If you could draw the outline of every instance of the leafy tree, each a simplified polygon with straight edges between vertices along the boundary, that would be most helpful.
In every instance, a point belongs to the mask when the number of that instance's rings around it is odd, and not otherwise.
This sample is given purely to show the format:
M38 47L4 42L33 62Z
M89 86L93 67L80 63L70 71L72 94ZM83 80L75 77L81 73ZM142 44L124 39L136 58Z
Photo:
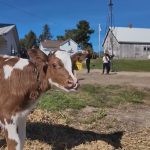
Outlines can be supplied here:
M63 36L57 36L57 40L63 40L64 42L65 38L64 36Z
M65 40L70 38L77 42L82 49L88 49L92 50L93 48L92 49L92 44L90 43L89 42L91 34L95 33L94 32L94 30L90 28L89 22L88 22L85 20L81 20L81 22L80 20L76 26L77 27L76 29L66 30L65 31L65 35L63 36L57 36L57 39L60 39Z
M91 27L90 26L88 22L84 20L80 21L79 22L77 25L77 32L76 41L81 47L82 48L84 49L90 47L92 48L92 44L90 43L89 42L91 34L95 33L94 32L94 30L89 28Z
M25 48L25 39L20 39L19 42L20 49Z
M25 42L25 48L28 49L33 47L31 46L37 46L37 38L35 33L31 30L32 31L28 31L30 32L26 35L25 36L25 40L24 38Z
M32 30L30 31L29 32L29 33L25 35L25 37L19 41L20 47L20 49L28 49L33 47L31 46L37 46L37 40L36 35Z
M45 24L43 27L43 29L42 33L39 37L40 42L41 41L48 40L52 39L52 37L49 26L47 25L49 24Z
M76 41L77 33L77 29L74 29L70 30L65 30L65 39L69 39L70 38L74 40L75 41Z

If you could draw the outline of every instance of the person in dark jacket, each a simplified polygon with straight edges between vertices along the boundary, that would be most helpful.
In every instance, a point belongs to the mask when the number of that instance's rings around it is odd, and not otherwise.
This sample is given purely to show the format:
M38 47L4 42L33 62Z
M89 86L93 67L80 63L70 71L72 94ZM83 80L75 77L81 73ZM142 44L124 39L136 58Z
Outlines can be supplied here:
M89 50L87 50L86 53L87 53L86 56L86 63L87 73L90 73L90 63L91 55Z

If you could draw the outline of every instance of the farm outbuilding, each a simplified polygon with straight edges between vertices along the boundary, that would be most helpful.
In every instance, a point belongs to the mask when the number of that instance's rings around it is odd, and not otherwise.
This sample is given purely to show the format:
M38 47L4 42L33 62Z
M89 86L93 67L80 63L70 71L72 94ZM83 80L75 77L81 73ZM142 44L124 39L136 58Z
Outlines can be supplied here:
M113 28L109 28L107 33L106 34L103 44L104 52L108 50L110 54L114 54L114 55L116 59L149 59L150 57L150 29L146 28L141 28L123 27L117 27Z
M17 51L18 51L19 43L19 38L16 26L13 24L0 24L0 54L12 55L16 55Z

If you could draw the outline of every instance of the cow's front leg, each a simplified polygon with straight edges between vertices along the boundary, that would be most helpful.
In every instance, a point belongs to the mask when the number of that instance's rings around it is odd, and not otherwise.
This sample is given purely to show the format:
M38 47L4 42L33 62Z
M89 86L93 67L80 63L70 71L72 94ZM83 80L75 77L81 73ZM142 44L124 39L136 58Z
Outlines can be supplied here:
M21 117L20 119L19 117L18 124L18 129L19 137L21 141L21 149L23 149L24 144L26 136L26 117L24 118L25 117Z
M16 117L12 117L12 120L8 122L5 119L4 131L5 129L5 134L8 150L21 150L23 149L26 133L25 135L26 131L25 132L26 128L26 125L25 118Z

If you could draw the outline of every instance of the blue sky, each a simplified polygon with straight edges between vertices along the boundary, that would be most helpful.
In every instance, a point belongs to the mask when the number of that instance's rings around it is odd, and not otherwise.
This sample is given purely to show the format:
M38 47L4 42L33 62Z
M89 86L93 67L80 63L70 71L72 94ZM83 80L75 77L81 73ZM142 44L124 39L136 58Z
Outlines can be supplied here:
M35 32L37 36L42 32L42 28L44 24L48 24L51 30L54 40L57 35L64 35L65 29L71 29L76 28L76 24L81 20L86 20L90 23L90 27L95 30L94 34L91 37L90 41L93 45L94 50L98 52L98 25L101 24L102 31L101 32L101 43L103 42L104 36L106 32L106 28L108 24L108 4L109 0L42 0L44 1L38 0L0 0L0 23L11 23L16 24L19 34L19 38L23 38L25 34L26 34L31 30ZM137 27L150 28L150 0L113 0L113 26L120 26L127 27L132 22L133 27Z

